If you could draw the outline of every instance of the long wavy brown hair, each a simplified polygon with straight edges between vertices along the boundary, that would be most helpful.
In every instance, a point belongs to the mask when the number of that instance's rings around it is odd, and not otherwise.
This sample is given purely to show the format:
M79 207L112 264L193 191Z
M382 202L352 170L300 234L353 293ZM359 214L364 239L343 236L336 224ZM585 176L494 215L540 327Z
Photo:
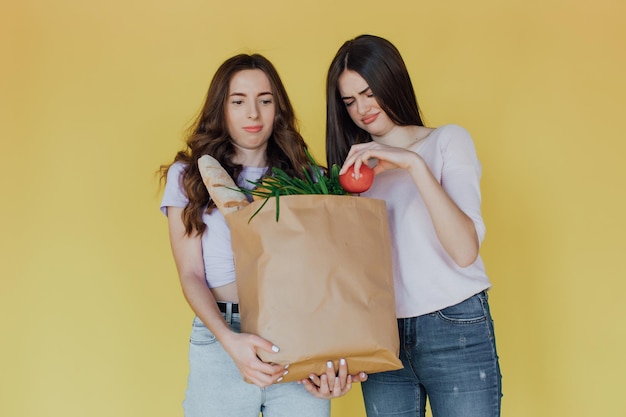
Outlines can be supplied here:
M326 127L326 153L328 166L335 164L341 165L353 144L372 141L370 134L359 128L352 120L341 97L338 86L338 79L345 70L355 71L367 82L379 105L396 125L403 126L414 125L423 126L422 118L408 70L398 49L386 39L373 35L364 34L345 42L340 48L333 59L328 71L326 83L327 116Z
M210 84L203 107L188 131L185 148L177 153L172 163L161 166L159 170L162 184L166 180L168 171L174 162L183 162L185 166L182 176L182 185L189 202L183 211L182 218L188 236L195 232L201 235L206 228L202 218L203 213L215 207L202 180L197 163L201 156L208 154L217 159L233 179L237 179L243 167L232 162L235 155L235 149L228 131L225 111L229 90L230 81L236 73L243 70L258 69L264 72L270 83L275 102L275 116L272 133L268 141L266 152L269 171L273 167L281 168L288 174L301 178L308 161L305 151L307 147L299 131L295 113L283 84L273 64L261 54L239 54L228 59L218 68Z

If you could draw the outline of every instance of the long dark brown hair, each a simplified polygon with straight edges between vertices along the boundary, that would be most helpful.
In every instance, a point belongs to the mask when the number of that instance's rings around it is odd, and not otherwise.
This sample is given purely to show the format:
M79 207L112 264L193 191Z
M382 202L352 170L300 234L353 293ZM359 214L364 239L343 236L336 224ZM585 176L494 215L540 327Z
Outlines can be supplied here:
M179 161L185 164L182 179L183 189L190 203L184 208L182 219L188 236L194 231L201 235L206 228L201 216L205 211L215 207L202 180L197 164L198 159L205 154L209 154L218 160L235 181L244 167L232 162L236 154L227 126L225 108L228 96L230 82L234 75L243 70L260 69L269 78L275 103L275 116L272 133L268 141L266 152L268 168L279 167L292 176L303 177L303 170L308 161L305 151L307 147L299 131L295 113L285 89L276 69L268 59L258 54L239 54L228 59L217 70L210 84L203 107L187 133L186 148L177 153L172 163L160 167L161 182L165 179L172 164Z
M326 88L327 92L326 153L328 166L335 164L341 165L353 144L372 141L371 136L365 131L356 126L352 120L341 97L338 86L338 79L345 70L350 70L359 74L368 84L379 106L395 124L402 126L416 125L423 126L422 118L408 70L397 48L387 40L377 36L364 34L345 42L340 48L333 59L327 74Z

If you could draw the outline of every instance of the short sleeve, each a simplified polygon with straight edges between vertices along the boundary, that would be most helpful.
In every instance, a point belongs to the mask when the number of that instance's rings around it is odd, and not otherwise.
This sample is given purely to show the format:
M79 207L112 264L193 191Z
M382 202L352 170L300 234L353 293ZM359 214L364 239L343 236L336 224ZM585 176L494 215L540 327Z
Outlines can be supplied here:
M450 197L465 214L473 220L476 229L479 241L483 241L485 234L485 227L481 212L481 193L480 189L481 165L476 153L475 147L469 132L460 126L448 125L445 130L444 145L445 150L444 163L442 173L442 185Z
M185 166L182 162L175 162L168 171L165 188L160 207L160 210L167 216L167 207L178 207L182 208L186 207L189 201L184 191L182 184L182 177Z

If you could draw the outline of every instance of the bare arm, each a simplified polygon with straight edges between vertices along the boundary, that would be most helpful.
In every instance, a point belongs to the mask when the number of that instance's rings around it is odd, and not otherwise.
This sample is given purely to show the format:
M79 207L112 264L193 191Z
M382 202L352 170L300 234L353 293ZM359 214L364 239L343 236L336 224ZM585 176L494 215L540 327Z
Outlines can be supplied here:
M478 258L479 246L478 238L473 221L453 202L433 175L419 155L412 153L417 157L408 169L427 207L437 235L440 242L448 254L458 266L465 267L470 265Z
M268 341L255 335L234 333L224 320L218 308L213 294L207 285L205 279L204 266L200 236L186 236L181 216L182 208L168 207L168 221L171 247L178 272L183 293L188 303L194 312L217 338L235 362L245 380L261 387L267 386L277 381L286 372L282 366L265 363L258 359L256 352L260 349L270 352L277 348Z
M448 254L458 266L465 267L470 265L478 258L479 246L479 241L473 221L455 204L432 174L424 161L417 153L403 148L387 146L375 142L353 145L343 166L342 171L354 163L356 173L362 164L366 163L371 158L376 158L379 162L374 168L375 174L391 169L404 169L409 172L426 205L439 240Z

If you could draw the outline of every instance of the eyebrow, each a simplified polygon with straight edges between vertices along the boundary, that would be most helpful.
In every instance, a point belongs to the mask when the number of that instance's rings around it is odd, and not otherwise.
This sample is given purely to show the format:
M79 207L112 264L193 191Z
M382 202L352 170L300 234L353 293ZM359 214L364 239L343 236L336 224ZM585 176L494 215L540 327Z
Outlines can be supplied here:
M361 95L367 92L370 88L368 85L367 87L358 93L358 95ZM341 97L342 100L350 99L353 97L349 96L345 96L347 97Z
M240 96L245 97L248 95L243 93L238 92L234 92L229 95L230 97L235 96ZM268 95L272 95L273 97L273 93L271 92L259 92L261 93L257 94L257 97Z

